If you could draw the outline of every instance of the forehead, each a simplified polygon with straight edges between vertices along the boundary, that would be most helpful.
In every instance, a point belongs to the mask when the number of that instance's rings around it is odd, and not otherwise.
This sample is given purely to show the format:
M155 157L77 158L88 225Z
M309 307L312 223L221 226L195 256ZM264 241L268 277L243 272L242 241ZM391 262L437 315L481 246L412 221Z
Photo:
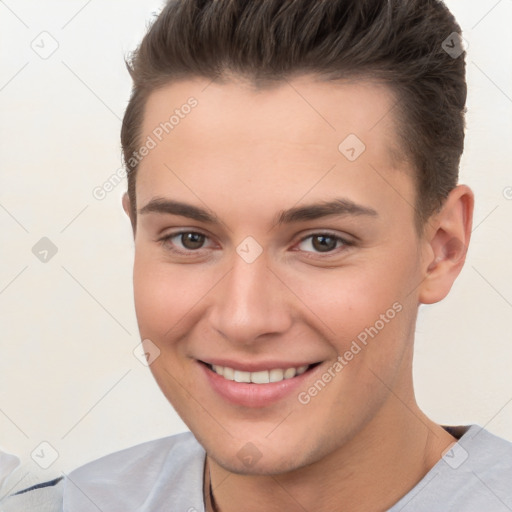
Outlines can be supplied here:
M259 88L244 80L234 78L222 84L201 79L179 81L163 87L150 94L146 104L142 130L145 135L170 119L174 111L182 109L191 98L195 98L198 107L191 112L193 121L183 122L183 113L172 121L172 130L175 140L189 128L193 129L196 136L201 138L200 142L207 142L211 137L213 128L218 138L232 136L257 138L267 143L286 139L289 143L322 142L327 140L342 141L345 135L354 133L365 143L370 144L376 151L385 150L398 152L394 110L397 101L390 87L382 83L360 80L323 81L313 77L304 76L292 80L280 81ZM286 133L281 131L283 127L287 128Z
M224 195L227 190L243 190L247 183L251 185L250 193L256 196L271 183L273 189L290 191L290 200L301 197L307 184L311 185L332 168L336 169L317 191L323 194L330 186L345 187L357 195L369 188L382 189L384 174L406 167L400 158L394 110L396 100L390 88L385 85L364 81L321 81L307 76L292 80L280 82L271 87L256 88L240 80L217 83L199 79L176 82L152 93L147 100L140 142L153 140L152 149L140 163L137 181L137 194L139 206L156 195L162 195L171 190L173 179L184 195L191 195L180 175L196 190L206 194L213 189Z

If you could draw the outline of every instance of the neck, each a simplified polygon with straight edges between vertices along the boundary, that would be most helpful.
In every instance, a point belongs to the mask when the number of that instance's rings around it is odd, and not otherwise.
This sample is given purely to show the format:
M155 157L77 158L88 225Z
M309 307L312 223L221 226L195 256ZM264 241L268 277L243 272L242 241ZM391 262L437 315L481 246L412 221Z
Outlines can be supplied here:
M444 450L456 440L441 427L428 419L419 409L413 399L406 404L392 395L389 407L373 420L350 441L317 462L284 474L270 475L241 475L228 472L209 458L209 465L215 512L235 512L242 510L249 512L265 510L269 512L314 510L318 512L337 510L348 510L358 512L388 509L417 484L441 457Z

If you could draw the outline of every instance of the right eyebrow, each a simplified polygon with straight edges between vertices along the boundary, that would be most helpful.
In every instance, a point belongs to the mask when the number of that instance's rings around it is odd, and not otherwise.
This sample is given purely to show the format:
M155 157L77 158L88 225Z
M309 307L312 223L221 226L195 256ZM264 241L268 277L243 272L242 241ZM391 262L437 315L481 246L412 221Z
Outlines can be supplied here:
M173 200L161 198L154 198L148 202L145 206L138 210L138 213L142 215L149 213L171 214L185 217L202 222L213 224L220 224L217 218L205 209L185 203Z

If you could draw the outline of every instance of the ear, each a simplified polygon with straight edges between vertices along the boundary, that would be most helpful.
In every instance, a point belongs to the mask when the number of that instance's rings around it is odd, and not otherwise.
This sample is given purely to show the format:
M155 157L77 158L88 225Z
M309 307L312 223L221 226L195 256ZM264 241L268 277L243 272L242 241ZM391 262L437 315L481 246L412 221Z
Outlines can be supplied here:
M122 198L122 205L125 212L128 216L130 219L134 236L135 236L136 220L134 217L129 196L127 192L125 192Z
M424 259L424 278L419 288L419 302L425 304L430 304L438 302L446 297L464 264L471 234L474 203L474 196L470 188L464 185L459 185L451 191L441 210L430 219L425 227L425 239L428 256Z

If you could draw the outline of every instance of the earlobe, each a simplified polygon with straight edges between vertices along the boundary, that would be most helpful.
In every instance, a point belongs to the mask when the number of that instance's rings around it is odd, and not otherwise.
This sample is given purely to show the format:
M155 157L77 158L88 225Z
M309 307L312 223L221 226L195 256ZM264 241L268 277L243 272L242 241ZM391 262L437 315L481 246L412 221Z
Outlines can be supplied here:
M131 202L129 198L129 196L127 192L126 191L122 198L122 205L125 212L128 216L130 219L134 236L135 234L135 219L133 218L133 214L131 206Z
M460 185L451 191L442 209L431 219L429 233L427 242L429 246L429 261L425 261L425 273L419 292L419 302L426 304L437 303L447 295L464 264L471 234L474 199L471 189L464 185Z
M129 197L127 192L126 191L123 195L122 200L122 205L124 210L127 215L130 215L130 202Z

